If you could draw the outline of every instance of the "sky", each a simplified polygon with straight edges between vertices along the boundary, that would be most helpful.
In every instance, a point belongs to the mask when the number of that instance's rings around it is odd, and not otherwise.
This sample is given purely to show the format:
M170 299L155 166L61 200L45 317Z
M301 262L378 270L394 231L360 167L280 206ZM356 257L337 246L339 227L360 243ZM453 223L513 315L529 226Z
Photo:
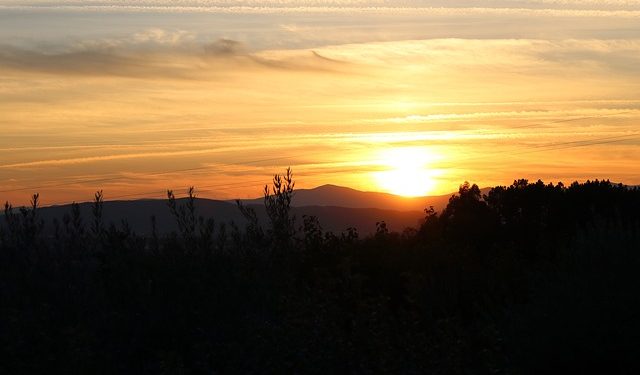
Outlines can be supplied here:
M300 0L259 1L255 0L90 0L1 0L0 9L0 200L24 205L38 191L44 205L90 200L96 190L104 190L106 199L163 198L168 188L180 193L194 185L199 196L223 199L257 197L273 175L292 167L298 189L331 183L363 190L409 195L449 194L466 180L484 186L507 185L520 178L567 183L603 178L636 186L640 180L640 0L480 0L476 1Z

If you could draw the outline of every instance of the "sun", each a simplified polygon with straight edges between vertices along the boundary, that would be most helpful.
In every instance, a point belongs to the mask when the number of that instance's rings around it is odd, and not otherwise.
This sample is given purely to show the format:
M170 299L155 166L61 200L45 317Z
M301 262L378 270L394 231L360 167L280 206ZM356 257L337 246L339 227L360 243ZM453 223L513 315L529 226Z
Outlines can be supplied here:
M408 197L426 196L434 190L436 183L435 178L438 174L436 170L430 168L430 165L439 157L427 148L421 147L403 147L384 150L379 155L378 163L384 166L386 170L374 173L376 183L380 189L393 194Z

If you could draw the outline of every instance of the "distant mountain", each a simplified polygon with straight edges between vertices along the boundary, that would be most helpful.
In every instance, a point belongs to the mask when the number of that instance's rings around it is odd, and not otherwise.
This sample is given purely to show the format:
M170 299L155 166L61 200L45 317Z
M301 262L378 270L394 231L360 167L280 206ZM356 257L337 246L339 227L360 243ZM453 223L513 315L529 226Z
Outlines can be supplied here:
M306 206L328 206L354 208L374 208L388 210L411 211L418 211L423 212L425 208L432 206L438 211L445 209L451 194L436 196L417 197L409 198L386 193L374 192L365 192L345 187L333 185L324 185L319 187L311 189L300 189L295 191L292 205L297 207ZM263 198L256 199L244 200L242 201L249 204L263 204Z
M364 235L375 232L376 222L385 220L390 230L400 231L407 227L417 227L419 220L425 215L420 211L409 211L389 210L373 208L357 208L322 206L293 207L292 214L296 216L298 225L302 225L302 215L317 215L324 230L339 233L350 227L357 228L360 233ZM174 219L171 215L165 200L138 200L134 201L109 201L104 203L104 222L120 225L124 219L136 233L148 235L151 231L151 216L155 216L159 234L166 234L177 229ZM217 223L224 222L229 223L234 222L244 229L245 221L235 204L229 202L205 199L197 199L196 204L197 215L214 219ZM69 213L71 209L69 205L40 208L40 216L45 220L47 232L52 233L53 229L52 221L55 217L61 222L64 214ZM84 222L88 225L93 220L91 210L91 203L80 203L80 209ZM267 224L267 217L263 204L247 204L255 209L259 219L263 224ZM177 204L183 204L185 199L179 199Z
M103 218L106 223L113 223L118 226L125 220L137 234L151 234L151 216L155 216L158 233L165 234L178 229L167 205L167 200L144 200L122 201L108 201L104 203L103 212ZM205 199L197 199L196 206L197 214L206 217L213 217L216 221L235 222L242 223L242 218L236 206L228 202ZM40 216L45 219L47 227L52 228L51 222L56 218L61 221L63 215L71 211L71 205L45 207L40 210ZM92 212L92 202L79 203L81 214L85 224L90 224L93 219ZM184 204L185 199L178 199L178 204Z
M302 224L302 215L312 215L317 216L324 230L339 233L350 227L357 228L362 235L373 233L376 228L376 222L385 221L391 231L401 231L407 227L416 227L424 215L424 209L432 205L438 212L446 207L451 194L438 196L407 198L386 193L358 191L354 189L332 185L325 185L312 189L300 189L295 191L292 206L292 213L298 217L298 224ZM165 200L137 200L133 201L109 201L104 204L104 222L120 225L125 219L133 230L140 234L149 234L151 230L151 215L156 217L157 229L160 234L165 234L177 229L174 219L171 215ZM196 206L198 215L207 218L213 218L216 222L235 223L244 228L245 222L234 201L225 201L206 199L197 199ZM60 222L64 214L70 212L70 205L45 207L40 209L40 216L45 219L47 231L53 231L52 221L56 217ZM243 200L244 205L254 208L264 225L268 222L262 198ZM80 203L80 210L86 225L92 220L91 203ZM177 203L184 203L184 199L179 199ZM485 194L489 189L482 189Z

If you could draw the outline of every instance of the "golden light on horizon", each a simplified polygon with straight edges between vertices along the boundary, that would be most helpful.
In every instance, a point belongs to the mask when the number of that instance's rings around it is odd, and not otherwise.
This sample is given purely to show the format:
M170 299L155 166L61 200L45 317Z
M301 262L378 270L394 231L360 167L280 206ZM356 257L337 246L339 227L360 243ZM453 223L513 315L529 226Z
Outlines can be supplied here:
M107 196L164 197L164 190L187 186L206 187L208 198L231 199L260 195L260 185L290 165L298 178L298 187L309 188L329 184L409 196L450 194L465 180L487 187L520 179L572 182L606 178L632 185L640 185L640 97L640 29L636 27L640 8L621 18L620 5L591 1L600 11L580 12L579 20L559 2L544 2L551 10L540 12L506 6L504 13L453 7L416 13L413 8L384 15L350 10L342 15L310 11L307 4L291 13L281 14L282 6L247 8L216 6L201 12L194 7L163 8L162 18L154 8L122 6L134 1L121 1L113 7L67 9L46 1L47 7L1 9L0 90L0 201L28 203L30 193L39 192L47 203L72 202L102 189ZM512 17L517 13L536 20L525 25ZM609 24L610 32L599 38Z
M436 178L439 172L431 167L434 161L441 157L427 148L421 147L399 147L385 150L379 153L379 164L383 165L388 169L383 171L374 173L375 181L379 189L392 194L408 197L426 196L433 192L436 187Z

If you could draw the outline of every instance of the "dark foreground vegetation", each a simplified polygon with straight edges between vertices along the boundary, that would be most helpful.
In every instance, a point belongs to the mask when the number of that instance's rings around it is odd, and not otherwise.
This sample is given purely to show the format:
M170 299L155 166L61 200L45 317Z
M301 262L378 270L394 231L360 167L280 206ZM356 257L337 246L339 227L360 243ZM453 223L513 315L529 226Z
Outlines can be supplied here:
M35 195L32 208L5 209L0 239L0 374L46 373L114 374L119 373L189 374L240 373L358 373L451 374L638 373L640 353L640 190L600 181L568 186L517 181L510 187L495 187L483 198L477 186L464 184L440 214L427 209L423 224L398 234L389 232L384 222L378 224L376 235L361 239L353 228L340 233L325 233L315 217L292 218L289 211L294 182L289 173L275 178L273 188L265 191L265 204L271 223L262 227L250 208L238 205L247 221L239 225L223 225L198 217L193 198L178 202L170 192L168 203L178 223L179 232L165 238L135 235L125 223L114 225L102 221L102 194L96 194L93 217L81 218L77 206L56 224L53 236L44 235Z

